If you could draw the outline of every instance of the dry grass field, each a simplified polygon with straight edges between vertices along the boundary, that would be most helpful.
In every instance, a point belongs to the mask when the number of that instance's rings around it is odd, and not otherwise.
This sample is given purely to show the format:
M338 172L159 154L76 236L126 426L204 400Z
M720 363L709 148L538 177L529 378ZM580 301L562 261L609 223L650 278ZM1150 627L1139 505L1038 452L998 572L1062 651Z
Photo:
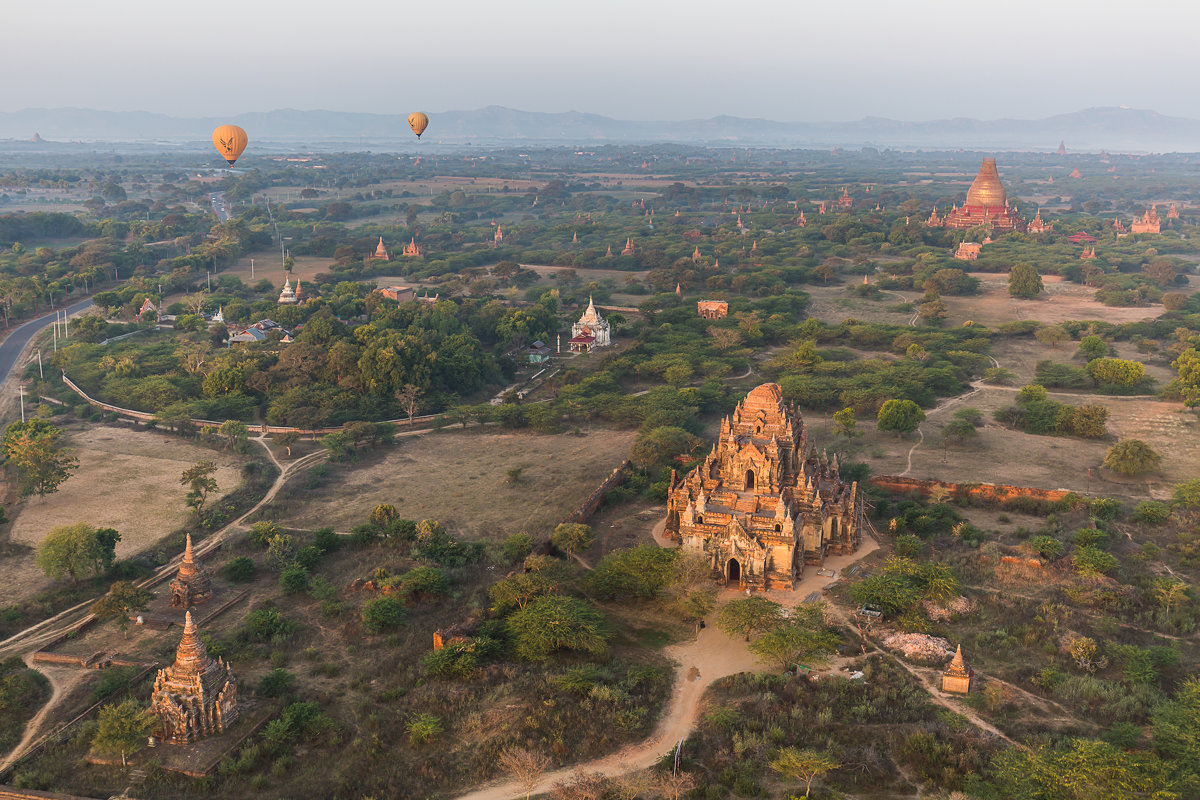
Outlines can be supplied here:
M949 311L948 325L960 325L967 320L992 327L1016 320L1035 320L1050 324L1073 320L1102 320L1116 324L1158 317L1162 312L1161 306L1121 308L1106 306L1094 300L1095 289L1066 281L1061 276L1043 275L1044 294L1035 300L1019 300L1008 296L1008 273L970 273L981 281L979 295L959 297L943 297Z
M35 547L50 529L83 521L94 525L118 529L122 537L116 548L118 559L137 554L187 522L186 490L178 481L183 471L201 459L211 459L219 466L215 476L222 496L240 485L240 457L191 444L164 434L113 426L89 426L70 429L68 440L81 466L57 492L44 498L31 497L7 510L13 521L8 536L13 543ZM3 571L6 580L0 582L0 604L14 601L45 585L45 578L33 564L32 549L24 554L6 558Z
M908 325L916 310L905 312L887 310L905 302L920 302L921 292L900 292L888 291L879 299L860 298L848 293L854 282L848 281L842 284L826 286L810 285L802 288L813 298L805 315L834 325L850 318L879 324Z
M287 526L308 529L331 526L342 533L365 521L373 507L387 502L395 506L402 517L413 519L438 518L450 532L473 539L499 540L514 532L547 533L584 499L628 455L635 433L585 428L585 436L503 432L487 429L467 429L399 439L385 454L364 464L330 465L328 476L317 489L307 489L301 477L276 503L282 508L276 520ZM506 471L520 466L523 470L518 483L510 482Z

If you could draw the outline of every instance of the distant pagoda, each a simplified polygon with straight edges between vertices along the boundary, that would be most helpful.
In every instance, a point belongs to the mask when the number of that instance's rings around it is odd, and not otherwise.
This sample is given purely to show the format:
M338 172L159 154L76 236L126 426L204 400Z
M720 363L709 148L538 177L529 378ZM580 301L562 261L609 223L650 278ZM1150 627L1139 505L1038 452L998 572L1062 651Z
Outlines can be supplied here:
M185 551L177 576L170 584L171 606L186 608L204 603L212 598L213 592L211 579L204 570L196 565L194 560L192 540L189 532L186 537Z
M977 176L968 191L965 205L954 208L945 218L943 223L946 228L963 229L986 225L1002 232L1025 229L1025 224L1015 210L1009 206L1004 188L999 178L995 158L984 158Z

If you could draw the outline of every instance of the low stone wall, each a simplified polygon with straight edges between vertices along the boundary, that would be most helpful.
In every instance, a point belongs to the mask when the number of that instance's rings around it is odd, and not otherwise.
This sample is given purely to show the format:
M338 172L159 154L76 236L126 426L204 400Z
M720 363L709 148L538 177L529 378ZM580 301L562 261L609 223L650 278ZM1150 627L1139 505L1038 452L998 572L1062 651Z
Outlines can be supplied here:
M890 492L899 493L920 494L927 497L942 493L947 497L968 497L975 499L997 501L1001 502L1018 498L1054 502L1064 499L1071 491L1063 489L1051 490L990 483L957 483L934 480L921 480L907 477L883 475L870 477L869 482L873 485Z
M14 787L0 785L0 800L94 800L94 798L88 798L76 795L70 795L27 789L18 789Z
M630 460L626 459L593 491L583 503L563 519L561 523L585 523L595 512L610 490L624 481L632 465Z

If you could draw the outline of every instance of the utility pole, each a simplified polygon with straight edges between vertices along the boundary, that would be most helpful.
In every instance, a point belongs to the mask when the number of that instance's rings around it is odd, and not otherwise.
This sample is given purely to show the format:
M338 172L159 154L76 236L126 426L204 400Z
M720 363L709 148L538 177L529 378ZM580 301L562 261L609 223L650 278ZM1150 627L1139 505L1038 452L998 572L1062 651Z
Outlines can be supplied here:
M40 347L37 352L39 367L39 377L44 380L43 365L42 360L42 356Z
M21 421L23 424L26 421L25 416L24 395L25 389L23 385L19 385L20 399Z
M251 275L252 281L255 277L254 272L255 268L254 264L254 260L252 257L251 262Z

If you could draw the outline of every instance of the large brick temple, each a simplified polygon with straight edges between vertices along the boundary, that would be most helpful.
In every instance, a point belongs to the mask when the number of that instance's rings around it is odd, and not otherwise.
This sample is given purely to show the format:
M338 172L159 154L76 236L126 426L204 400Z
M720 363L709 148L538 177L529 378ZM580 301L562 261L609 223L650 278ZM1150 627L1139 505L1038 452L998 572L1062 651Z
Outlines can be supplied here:
M703 463L677 482L673 474L669 492L665 536L680 541L683 551L702 555L710 561L715 576L730 586L749 589L793 589L806 564L821 565L827 555L853 553L859 546L863 516L863 502L856 483L843 481L839 476L837 459L810 450L805 423L795 406L784 404L779 384L769 383L756 387L721 424L719 439Z
M1026 225L1015 209L1009 205L1005 190L999 178L995 158L983 158L979 172L968 191L966 201L963 206L954 208L940 223L948 228L964 229L983 225L990 226L997 231L1024 231Z
M228 663L210 657L189 612L185 616L185 625L174 663L160 670L155 681L151 705L161 722L163 740L175 744L187 744L202 738L224 732L238 717L236 680Z

